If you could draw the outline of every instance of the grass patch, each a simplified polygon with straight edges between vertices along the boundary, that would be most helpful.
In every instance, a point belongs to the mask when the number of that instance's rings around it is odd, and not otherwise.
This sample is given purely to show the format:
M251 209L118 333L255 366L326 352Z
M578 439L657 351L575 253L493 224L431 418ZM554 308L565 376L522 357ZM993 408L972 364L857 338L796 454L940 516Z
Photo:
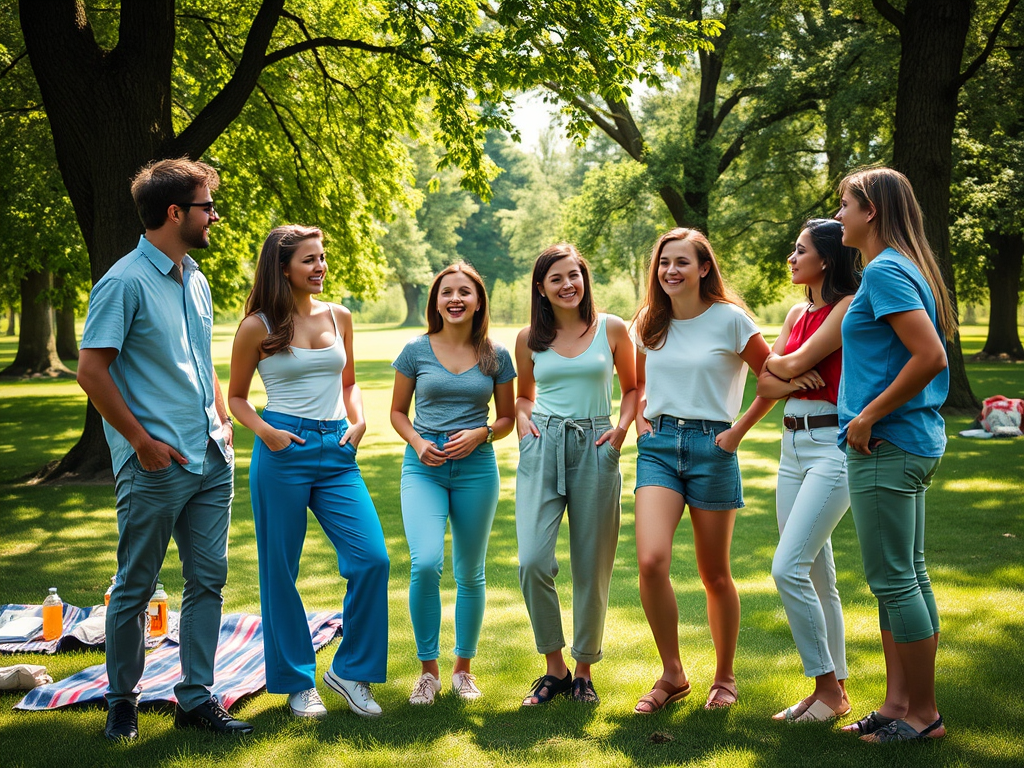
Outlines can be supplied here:
M398 488L402 442L387 424L393 358L415 329L359 328L355 349L370 425L359 459L380 514L391 558L389 680L375 689L386 716L371 722L349 714L337 696L325 690L330 716L321 722L299 722L285 714L284 696L260 694L237 704L234 711L258 728L252 739L228 740L175 731L166 714L142 713L140 742L128 748L108 744L100 735L105 713L95 709L34 713L11 712L20 694L0 694L1 765L19 768L60 765L101 766L325 766L712 766L1019 766L1024 752L1024 660L1019 650L1024 631L1024 510L1019 489L1022 441L951 441L929 498L928 560L943 623L937 694L951 734L940 744L873 748L825 727L782 727L767 718L809 692L769 570L777 536L773 498L781 428L781 407L753 430L741 449L747 505L738 517L732 562L744 609L736 669L742 700L730 712L705 712L701 707L715 664L689 529L684 520L674 546L673 579L679 600L681 649L696 691L686 702L650 718L633 716L630 709L660 673L657 655L638 599L633 520L635 449L628 439L623 460L623 521L611 594L604 662L595 667L595 683L604 702L594 710L559 701L544 709L520 710L517 703L542 668L518 586L513 497L517 451L511 438L496 444L502 491L488 556L488 607L475 668L485 698L465 707L448 693L455 588L448 559L443 581L442 668L445 690L434 707L414 709L405 702L419 671L407 605L409 558L401 521ZM17 478L66 452L80 434L85 399L72 381L0 383L0 602L39 602L50 585L77 606L99 603L115 568L116 525L110 486L26 487ZM845 517L834 536L840 592L845 602L853 711L863 715L882 700L884 681L875 604L865 584L852 519ZM259 611L256 551L247 484L252 434L240 429L225 611ZM308 609L340 607L342 591L331 546L311 516L299 585ZM968 372L978 395L1024 393L1024 365L969 364ZM104 658L94 653L8 657L3 663L41 663L59 680ZM233 326L216 326L214 352L219 375L225 381ZM175 608L181 591L180 564L172 545L162 575ZM570 574L565 566L558 580L566 631L571 637ZM984 329L968 328L963 341L968 354L981 348ZM0 337L0 365L14 357L14 343ZM517 329L498 328L495 336L511 346ZM569 557L564 529L557 554L564 567ZM333 652L333 644L317 657L322 675ZM968 424L962 417L946 424L951 436ZM252 399L261 404L264 396L257 378ZM650 740L657 731L673 737L661 743Z

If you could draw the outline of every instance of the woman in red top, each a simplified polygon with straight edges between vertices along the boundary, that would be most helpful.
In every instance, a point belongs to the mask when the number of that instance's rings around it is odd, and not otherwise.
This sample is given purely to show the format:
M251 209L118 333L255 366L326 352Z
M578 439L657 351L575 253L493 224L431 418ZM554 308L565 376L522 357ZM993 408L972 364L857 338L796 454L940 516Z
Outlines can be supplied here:
M792 307L758 380L757 395L774 399L786 399L783 442L777 485L777 515L781 538L773 560L773 573L807 677L816 678L813 694L775 715L777 721L825 721L848 714L850 705L845 688L846 672L844 624L830 537L850 505L845 454L837 446L838 426L837 401L841 370L841 321L859 284L856 251L842 245L842 227L833 220L814 219L806 223L788 260L794 284L805 286L807 301Z

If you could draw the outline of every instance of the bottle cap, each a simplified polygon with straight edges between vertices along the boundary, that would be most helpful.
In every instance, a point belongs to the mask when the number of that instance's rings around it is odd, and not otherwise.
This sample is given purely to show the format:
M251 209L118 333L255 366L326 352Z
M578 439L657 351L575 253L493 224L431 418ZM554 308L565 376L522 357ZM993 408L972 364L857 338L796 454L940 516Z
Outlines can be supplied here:
M49 594L53 594L53 595L57 594L57 588L53 587L49 588Z

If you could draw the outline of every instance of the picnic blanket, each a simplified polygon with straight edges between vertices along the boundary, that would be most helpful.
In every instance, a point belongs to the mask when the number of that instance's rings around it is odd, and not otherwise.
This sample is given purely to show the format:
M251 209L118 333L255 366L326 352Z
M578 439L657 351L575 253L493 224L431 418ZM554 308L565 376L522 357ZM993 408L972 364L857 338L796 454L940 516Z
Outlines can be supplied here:
M261 616L237 613L222 616L216 660L213 692L227 709L240 698L258 691L266 686ZM22 699L13 709L33 711L88 704L103 705L108 682L105 666L101 664L86 669L58 682L37 687ZM181 677L178 644L168 641L147 655L144 675L139 685L140 691L139 703L143 706L176 703L173 687ZM307 620L315 650L321 648L341 632L343 614L333 611L307 612Z
M49 654L86 649L102 649L105 641L105 606L100 605L81 608L65 603L63 607L63 629L61 638L48 641L42 639L41 633L27 640L0 643L0 653L44 653ZM6 604L0 606L0 628L13 620L25 617L42 617L42 605ZM155 648L165 642L177 642L179 613L171 610L168 614L168 630L166 636L146 637L146 648Z

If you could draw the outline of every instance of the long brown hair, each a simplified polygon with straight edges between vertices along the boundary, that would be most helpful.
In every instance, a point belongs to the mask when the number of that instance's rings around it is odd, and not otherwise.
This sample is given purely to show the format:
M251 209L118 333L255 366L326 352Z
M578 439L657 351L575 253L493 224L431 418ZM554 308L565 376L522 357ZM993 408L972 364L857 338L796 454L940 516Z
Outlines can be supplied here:
M268 355L272 355L288 347L292 339L294 328L293 314L295 309L291 286L284 274L284 269L289 263L298 245L306 240L323 237L322 231L315 227L299 225L285 225L273 229L268 235L262 247L256 267L254 284L245 304L246 316L262 312L270 327L269 335L261 342L261 349Z
M931 289L935 302L938 322L947 339L952 338L958 328L958 320L936 260L925 234L923 224L923 215L909 180L901 173L885 166L858 170L844 178L839 185L839 196L850 193L862 208L874 207L876 217L873 223L882 242L910 260L917 266Z
M480 309L473 314L471 340L476 352L480 371L486 376L494 377L498 372L499 364L495 348L488 335L489 315L487 295L484 283L478 272L466 262L460 261L450 265L439 272L435 277L430 287L426 310L428 335L436 334L443 329L444 321L437 307L442 278L455 273L462 273L474 284Z
M557 334L557 328L553 310L549 300L539 291L549 270L557 262L568 257L574 258L579 265L584 285L584 293L578 306L579 316L586 323L584 334L592 327L597 318L597 314L593 299L589 266L575 246L569 243L558 243L547 248L539 255L535 262L532 275L531 321L527 344L532 351L541 352L550 348Z
M671 300L662 287L658 275L661 252L667 243L673 241L688 241L692 243L697 254L699 265L710 264L709 272L700 279L699 294L702 302L708 304L723 302L734 304L747 311L747 307L737 294L725 284L712 248L706 236L700 230L685 228L674 228L660 237L653 247L650 263L647 293L633 320L639 340L649 349L658 349L663 345L673 316Z

